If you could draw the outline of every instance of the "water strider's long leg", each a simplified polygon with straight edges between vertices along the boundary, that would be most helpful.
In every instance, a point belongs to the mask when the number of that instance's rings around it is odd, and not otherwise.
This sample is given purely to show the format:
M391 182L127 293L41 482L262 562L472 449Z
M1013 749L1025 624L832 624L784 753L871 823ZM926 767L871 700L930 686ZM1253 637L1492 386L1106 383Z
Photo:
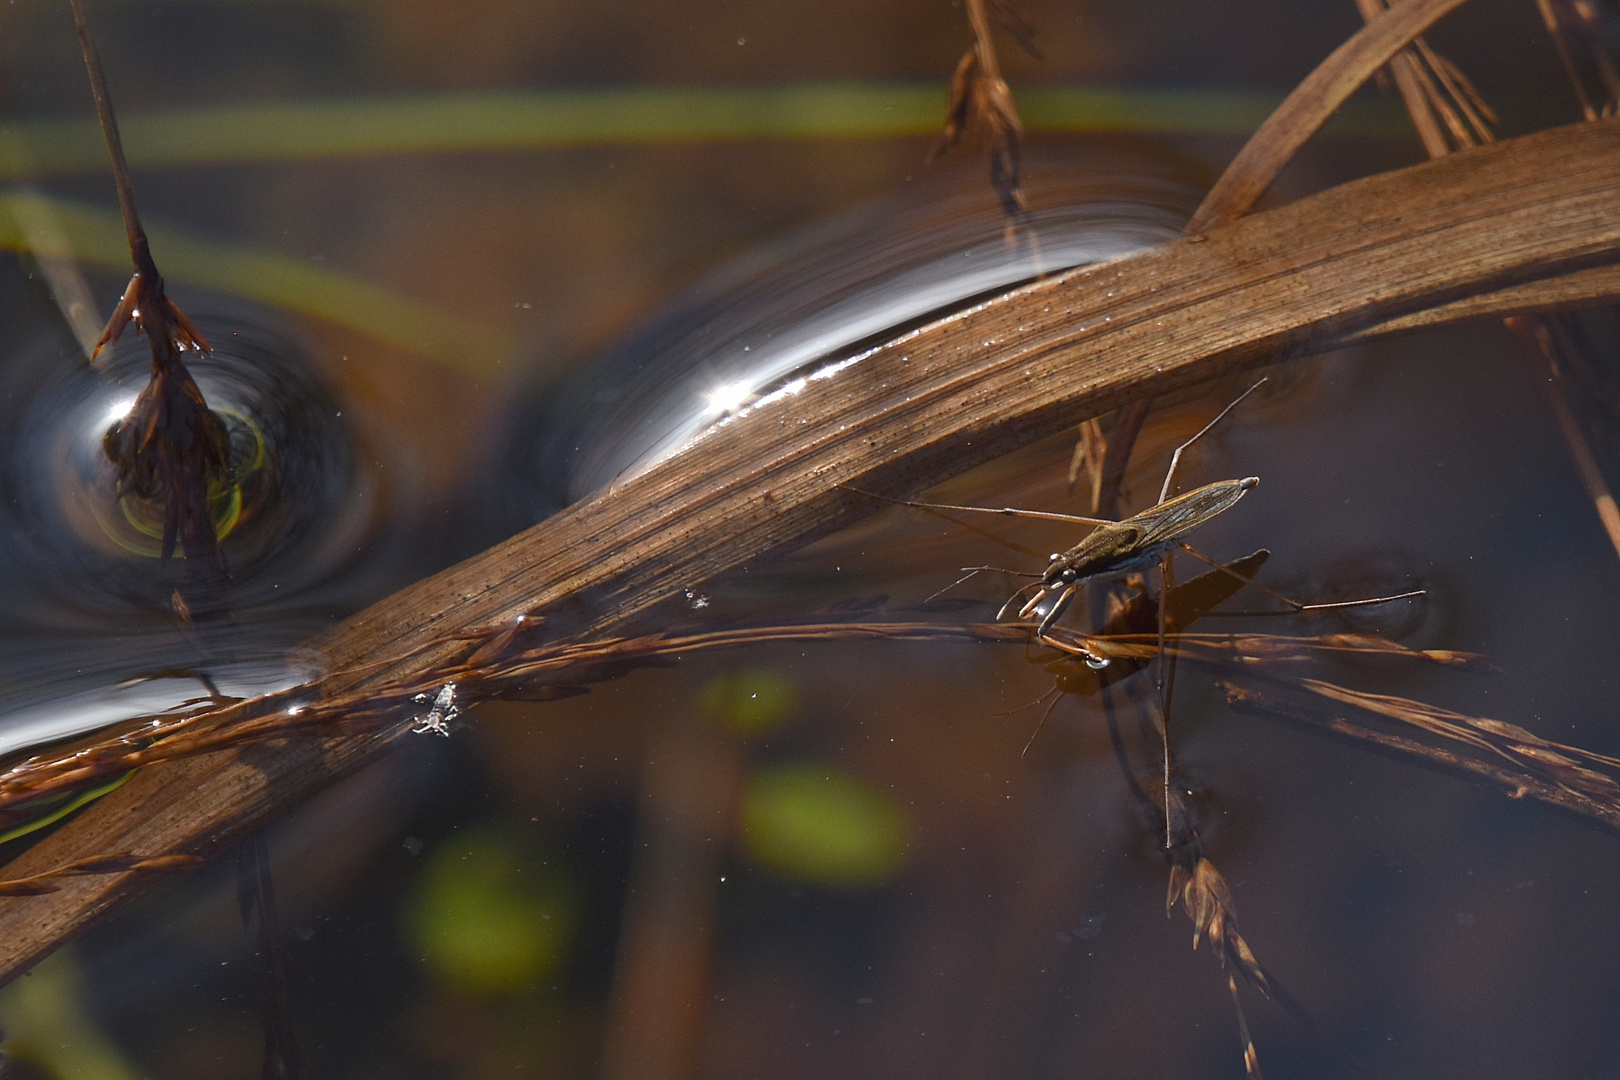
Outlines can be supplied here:
M1061 699L1061 689L1054 686L1052 700L1043 711L1035 727L1020 753L1020 758L1027 757L1028 752L1047 721Z
M1117 694L1114 686L1103 686L1099 694L1106 724L1118 766L1131 794L1149 820L1153 812L1158 812L1152 799L1142 787L1132 762L1119 724Z
M1115 520L1089 516L1037 511L1011 507L995 508L956 504L946 504L894 498L848 485L841 485L848 490L884 501L909 507L934 510L967 512L1098 526L1116 524Z
M1267 381L1267 377L1262 377L1231 402L1214 418L1190 438L1180 445L1174 452L1168 467L1157 505L1163 504L1168 498L1182 453L1200 438L1212 429L1241 402Z
M1162 554L1159 561L1160 586L1156 620L1157 626L1156 657L1157 681L1163 754L1163 770L1165 825L1165 843L1167 852L1172 846L1171 791L1172 773L1171 750L1169 731L1170 710L1169 705L1173 682L1174 660L1165 652L1167 608L1167 599L1173 586L1173 549Z
M1189 554L1217 570L1249 585L1289 606L1291 612L1223 612L1211 613L1227 617L1257 616L1331 610L1363 606L1419 597L1426 595L1426 590L1417 589L1386 596L1345 601L1309 604L1298 601L1258 583L1252 578L1215 561L1181 541L1178 546Z
M1174 664L1165 651L1166 629L1166 599L1173 583L1173 549L1164 553L1159 560L1160 580L1159 601L1157 605L1157 641L1156 646L1157 684L1160 712L1159 724L1163 751L1163 789L1165 824L1165 844L1167 852L1173 846L1172 825L1172 763L1169 731L1170 699L1173 689ZM1183 452L1218 424L1240 403L1267 381L1262 377L1231 402L1194 435L1176 448L1169 463L1156 506L1162 506L1169 498Z
M990 572L1001 573L1019 577L1040 578L1039 574L991 566L984 566L960 568L965 572L963 576L937 591L926 598L922 603L926 604L982 572ZM1014 593L1014 598L1026 591L1030 586L1026 586Z
M952 504L947 504L895 499L849 486L849 490L908 507L937 510L970 512L1042 520L1058 521L1072 524L1101 525L1116 524L1113 520L1087 516L1037 511L1011 507L997 508Z

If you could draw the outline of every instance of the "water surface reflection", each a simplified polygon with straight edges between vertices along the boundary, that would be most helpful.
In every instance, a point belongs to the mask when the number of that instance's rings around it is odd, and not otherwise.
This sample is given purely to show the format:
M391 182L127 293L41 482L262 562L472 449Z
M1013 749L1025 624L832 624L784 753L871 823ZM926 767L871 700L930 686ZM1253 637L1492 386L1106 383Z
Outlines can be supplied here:
M1067 697L1022 757L1053 676L1016 646L837 642L690 658L555 703L496 702L299 809L269 837L292 976L285 984L308 1075L746 1075L751 1076L1241 1076L1232 1007L1216 963L1161 913L1166 881L1154 822L1131 791L1098 708ZM1006 257L987 191L974 213L935 208L979 230L956 249L896 210L847 221L918 247L838 246L823 231L798 247L724 269L640 336L625 331L730 255L914 186L925 144L905 142L663 147L199 169L142 179L151 214L332 265L522 337L531 352L452 369L330 326L265 325L313 374L310 400L344 414L349 470L375 477L386 511L346 501L276 535L323 553L306 566L242 551L239 634L207 671L226 693L307 673L289 647L358 605L620 477L688 436L711 405L734 407L815 360L849 354L878 331L1034 272L1028 253ZM1609 1075L1620 1061L1609 901L1620 858L1615 837L1454 778L1226 710L1208 672L1185 665L1177 678L1171 731L1206 849L1230 884L1246 938L1321 1030L1314 1036L1250 996L1260 1061L1273 1076L1336 1076L1335 1044L1379 1075ZM1378 629L1412 646L1475 650L1496 658L1500 677L1366 657L1316 662L1312 675L1504 721L1609 753L1615 563L1527 381L1497 328L1477 325L1301 363L1188 463L1190 481L1258 474L1261 487L1198 535L1198 547L1224 559L1268 547L1267 583L1312 598L1420 580L1431 598ZM184 101L172 73L187 70L199 95L239 95L255 71L277 92L555 79L776 78L808 70L948 75L963 34L923 6L491 8L481 20L428 4L309 6L295 34L267 7L208 8L231 49L199 45L192 4L116 10L134 103ZM61 1077L83 1075L50 1048L97 1045L115 1070L170 1078L258 1074L261 991L229 864L173 879L0 996L7 1051ZM33 451L8 457L4 676L8 707L134 708L198 695L199 649L162 612L163 581L104 568L126 564L26 483L69 462ZM793 557L707 584L668 618L690 626L894 613L941 620L988 617L1007 593L988 576L917 612L963 565L1037 566L1070 532L1021 522L979 529L894 509ZM1155 19L1143 6L1035 11L1054 58L1038 77L1203 80L1276 89L1355 25L1355 11L1270 5ZM1101 255L1173 230L1172 208L1231 147L1096 138L1033 154L1031 186L1055 231L1096 220L1061 210L1083 162L1132 150L1169 165L1127 184L1137 209ZM43 354L59 377L75 355L44 295L18 270L8 288L6 418L73 383L28 366ZM1072 442L1055 439L937 491L949 501L1079 508L1065 478ZM1473 39L1444 42L1494 97L1524 72L1529 13L1513 8ZM1235 391L1161 402L1128 485L1132 508L1152 499L1167 449ZM68 112L70 78L41 75L45 15L27 13L11 36L21 107ZM1371 142L1327 146L1288 178L1296 189L1415 157L1415 146ZM1135 773L1151 774L1151 743L1131 716ZM880 267L901 271L905 289L871 300ZM1507 97L1523 114L1556 111L1537 97ZM1082 257L1059 242L1042 251L1054 266ZM602 371L572 373L575 358L608 355ZM1319 619L1296 633L1367 628ZM89 180L62 183L64 194L103 195ZM914 303L912 285L952 284ZM954 250L973 270L939 272Z

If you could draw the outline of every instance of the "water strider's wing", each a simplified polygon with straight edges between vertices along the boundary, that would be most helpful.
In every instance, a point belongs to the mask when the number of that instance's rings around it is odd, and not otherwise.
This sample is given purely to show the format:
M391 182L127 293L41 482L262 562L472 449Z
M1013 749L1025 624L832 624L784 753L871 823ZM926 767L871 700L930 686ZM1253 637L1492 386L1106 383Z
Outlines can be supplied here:
M1249 490L1258 483L1258 479L1251 477L1214 482L1166 501L1120 523L1137 525L1140 529L1140 545L1145 549L1175 541L1231 507Z

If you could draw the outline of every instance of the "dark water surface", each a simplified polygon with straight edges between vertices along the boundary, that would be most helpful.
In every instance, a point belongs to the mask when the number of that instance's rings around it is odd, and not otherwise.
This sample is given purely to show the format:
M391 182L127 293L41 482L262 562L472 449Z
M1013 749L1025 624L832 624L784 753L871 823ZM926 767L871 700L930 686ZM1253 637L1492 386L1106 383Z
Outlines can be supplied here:
M298 809L267 832L288 962L282 985L305 1076L1237 1077L1244 1073L1225 975L1179 911L1166 921L1159 825L1132 794L1096 700L1064 696L1028 750L1053 675L1020 646L845 642L702 655L562 702L480 706L445 740L427 737ZM136 185L147 218L237 250L274 254L389 291L479 348L442 347L279 310L250 289L172 287L219 349L203 388L269 449L230 537L235 628L202 650L165 612L178 567L159 567L137 522L107 513L96 431L139 382L139 341L107 378L88 374L36 260L3 256L0 417L0 749L196 696L199 672L240 693L307 678L303 641L369 602L504 537L679 444L681 424L780 386L883 332L1034 272L1002 247L994 199L971 152L925 171L929 138L668 143L221 164L142 171ZM1230 885L1244 936L1311 1024L1248 992L1244 1005L1268 1076L1345 1076L1340 1050L1374 1076L1596 1077L1620 1072L1620 958L1610 924L1620 836L1410 762L1226 709L1211 670L1180 666L1170 728L1206 852ZM1239 625L1275 633L1382 632L1409 646L1486 653L1500 675L1392 659L1316 661L1296 674L1521 725L1549 739L1620 756L1613 725L1616 562L1529 373L1501 326L1482 323L1279 364L1269 385L1188 456L1183 486L1255 474L1261 485L1194 540L1222 560L1267 547L1266 584L1307 600L1426 588L1426 598L1373 611ZM95 8L115 93L126 110L468 90L935 80L942 86L966 41L960 9L927 4L611 3L115 2ZM74 1080L258 1076L264 997L229 858L153 891L0 993L7 1066ZM1075 535L1062 525L984 519L973 526L892 507L789 558L695 586L671 625L763 623L812 615L989 620L1010 587L983 574L916 611L969 564L1036 570ZM1049 59L1006 58L1014 81L1280 94L1358 24L1351 3L1027 5ZM1192 117L1186 133L1032 136L1028 185L1053 264L1113 254L1166 236L1234 150ZM1433 35L1502 112L1505 135L1575 118L1529 5L1479 2ZM27 0L0 15L8 116L33 120L88 114L66 9ZM1067 491L1068 437L997 461L934 492L943 501L1085 511ZM1239 382L1160 403L1138 445L1126 505L1151 504L1170 449L1244 388ZM1284 176L1286 196L1419 158L1414 139L1325 139ZM42 176L31 190L110 208L102 174ZM1605 468L1620 446L1598 383L1582 416ZM110 311L125 275L84 256L99 311ZM1613 372L1616 323L1593 316L1594 362ZM1148 785L1158 764L1130 718L1131 769ZM1151 700L1147 675L1121 684L1128 702Z

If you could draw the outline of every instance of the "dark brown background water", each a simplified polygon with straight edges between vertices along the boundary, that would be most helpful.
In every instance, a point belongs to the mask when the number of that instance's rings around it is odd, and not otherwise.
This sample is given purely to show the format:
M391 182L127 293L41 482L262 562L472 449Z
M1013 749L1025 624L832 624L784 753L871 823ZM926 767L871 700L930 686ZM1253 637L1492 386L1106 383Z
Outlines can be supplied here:
M1189 952L1186 920L1161 917L1165 872L1091 707L1064 701L1027 757L1019 757L1038 712L1006 714L1046 691L1050 678L1013 648L836 644L710 658L633 676L566 703L487 707L445 744L428 740L296 813L271 835L293 964L291 1010L310 1076L593 1076L606 1048L692 1039L687 1076L1241 1076L1232 1009L1213 957ZM320 324L296 325L395 489L413 558L388 563L374 590L472 549L513 525L484 495L510 400L625 334L683 286L739 253L916 181L927 139L682 145L362 159L154 171L136 177L145 214L214 237L321 262L520 338L524 352L473 376ZM1225 712L1196 675L1182 673L1175 720L1182 762L1201 793L1208 850L1232 885L1247 938L1322 1029L1313 1037L1258 999L1249 1004L1263 1064L1271 1076L1332 1076L1335 1043L1379 1076L1600 1077L1620 1069L1612 901L1620 852L1616 837L1400 763ZM1266 580L1299 594L1414 577L1432 591L1420 613L1391 627L1412 645L1482 650L1506 670L1495 678L1391 665L1332 666L1324 677L1523 724L1546 736L1613 753L1613 609L1620 573L1531 384L1499 326L1473 326L1290 365L1280 392L1240 414L1190 465L1189 481L1256 474L1262 486L1198 540L1213 555L1272 549ZM945 79L967 40L961 11L943 3L706 3L119 2L95 8L112 83L124 108L478 88ZM79 993L44 1010L63 1026L28 1028L14 996L3 1015L15 1046L104 1035L127 1070L163 1078L253 1076L259 1067L258 993L226 868L167 886L75 948ZM1016 85L1045 81L1283 92L1358 24L1350 3L1028 4L1048 60L1007 59ZM865 885L831 886L751 855L723 814L728 789L791 762L858 778L905 822L905 855ZM788 613L878 593L915 604L971 561L1021 559L944 523L894 514L857 536L703 590L713 605L682 618ZM515 861L515 891L562 924L556 958L522 984L483 992L434 974L409 915L432 865L454 865L473 836L492 837ZM1507 134L1575 118L1529 5L1478 1L1432 35L1503 113ZM6 108L18 119L87 112L69 17L57 5L25 0L0 12ZM1081 168L1091 155L1128 148L1204 182L1236 148L1225 138L1036 136L1037 169ZM797 702L777 728L744 738L704 719L704 688L731 672L765 672ZM951 498L1056 506L1068 447L1051 445L961 484ZM1419 158L1414 139L1326 141L1288 172L1285 195ZM650 981L668 1039L621 1006L632 967ZM1182 410L1145 448L1137 504L1149 493ZM695 845L657 847L683 799L696 802ZM105 177L53 180L50 191L112 203ZM15 282L17 316L55 325L45 295ZM669 953L634 934L667 916ZM669 865L647 861L647 847L686 853ZM1005 531L1040 552L1051 534ZM121 282L96 279L106 305Z

